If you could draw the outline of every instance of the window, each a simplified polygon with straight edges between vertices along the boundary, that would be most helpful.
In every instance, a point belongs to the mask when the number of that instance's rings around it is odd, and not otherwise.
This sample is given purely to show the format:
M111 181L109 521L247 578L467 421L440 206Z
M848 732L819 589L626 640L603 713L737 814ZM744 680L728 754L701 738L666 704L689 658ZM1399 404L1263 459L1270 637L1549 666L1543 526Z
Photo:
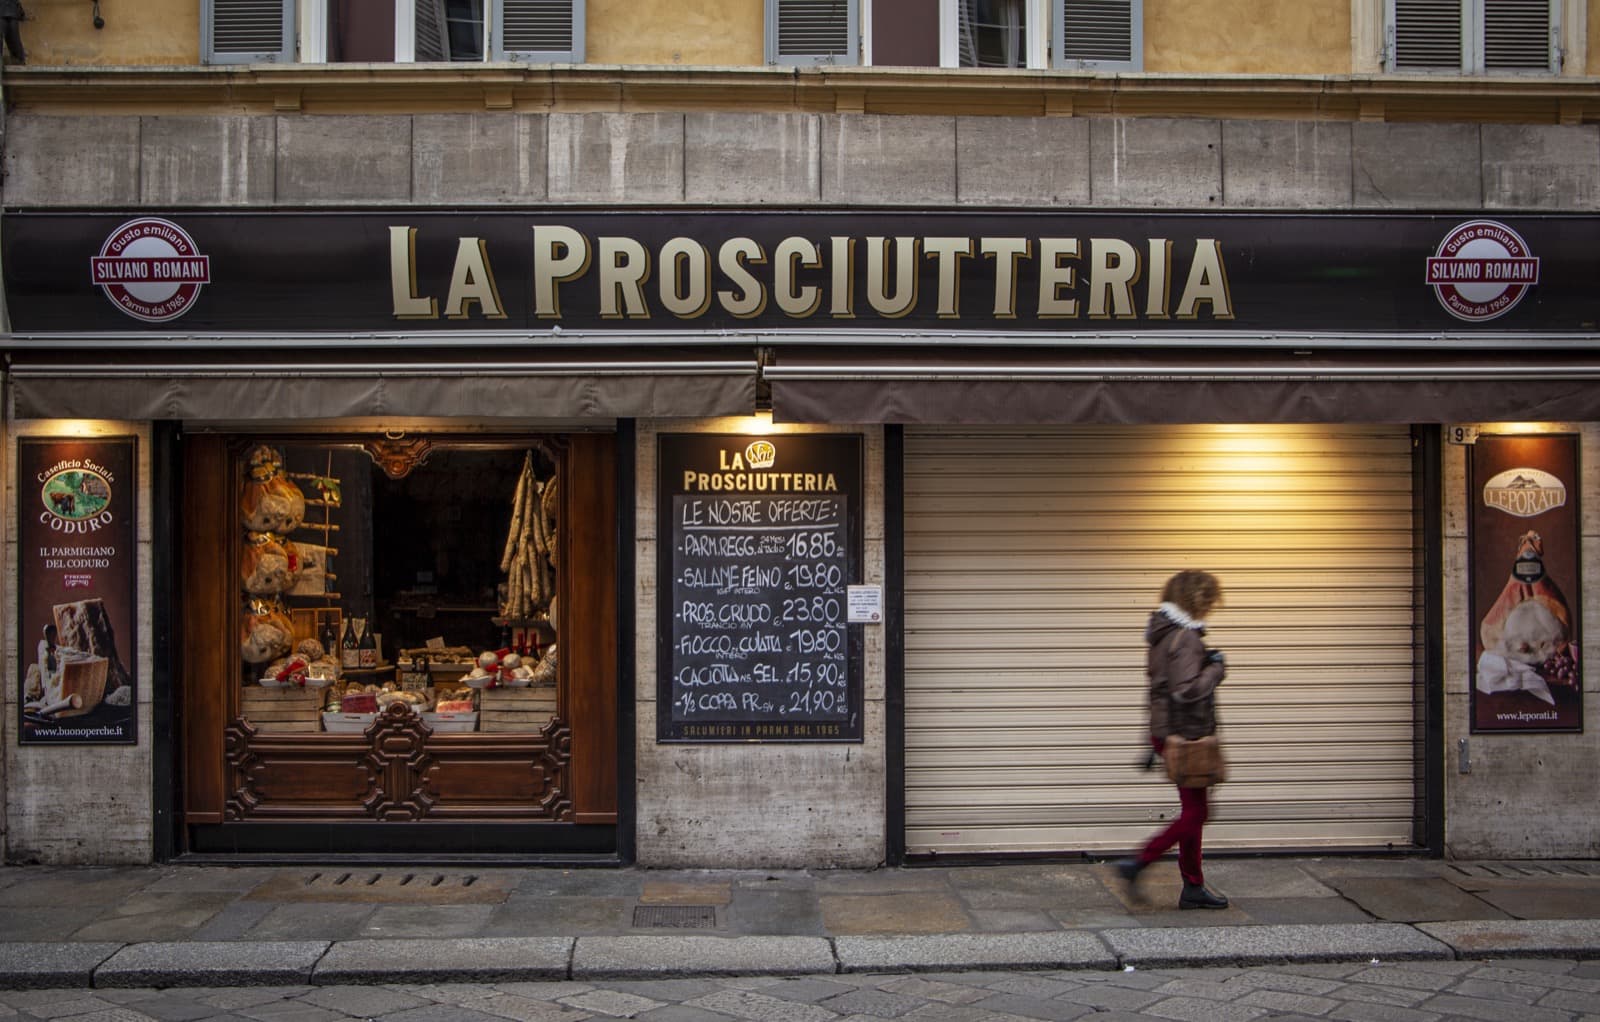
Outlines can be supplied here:
M1054 67L1066 69L1117 70L1141 71L1143 64L1142 0L1052 0Z
M1047 21L1047 8L1042 0L941 0L940 65L946 67L977 68L1042 68L1047 64L1046 34L1041 28Z
M1554 73L1560 70L1560 0L1387 0L1385 69L1392 72L1435 71L1496 74L1526 72Z
M583 60L585 0L305 0L206 0L202 11L203 57L210 64L288 62L298 59L301 63L449 61L480 62L486 59L534 62L579 62ZM296 9L305 14L296 37Z
M766 59L769 64L794 65L836 64L853 65L859 62L859 0L766 0Z

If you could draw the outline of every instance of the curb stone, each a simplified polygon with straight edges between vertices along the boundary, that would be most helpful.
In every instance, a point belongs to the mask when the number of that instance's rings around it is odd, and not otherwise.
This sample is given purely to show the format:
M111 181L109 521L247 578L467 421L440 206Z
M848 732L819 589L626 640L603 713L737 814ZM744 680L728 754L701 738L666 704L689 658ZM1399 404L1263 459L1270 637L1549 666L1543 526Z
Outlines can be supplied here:
M1146 968L1231 965L1252 966L1291 962L1330 962L1375 959L1394 961L1428 959L1450 960L1456 958L1453 948L1409 925L1392 923L1364 923L1324 925L1309 924L1155 928L1104 931L1101 935L1123 964Z
M516 982L567 978L574 939L569 937L530 937L524 938L370 939L336 942L316 964L310 980L316 985L473 982Z
M1101 938L1087 931L1054 931L1022 934L956 934L913 936L839 937L834 939L841 972L896 971L944 971L1022 969L1113 969L1119 963Z
M571 979L655 978L706 975L745 975L758 976L816 974L838 974L833 948L827 938L819 937L750 935L737 937L703 936L626 936L577 938L572 960Z
M306 984L310 981L314 967L330 946L328 941L190 941L186 942L151 942L124 946L94 970L92 986L106 988L193 986L253 986Z
M102 942L8 942L0 944L0 989L21 989L86 988L93 986L94 971L125 946L120 943Z

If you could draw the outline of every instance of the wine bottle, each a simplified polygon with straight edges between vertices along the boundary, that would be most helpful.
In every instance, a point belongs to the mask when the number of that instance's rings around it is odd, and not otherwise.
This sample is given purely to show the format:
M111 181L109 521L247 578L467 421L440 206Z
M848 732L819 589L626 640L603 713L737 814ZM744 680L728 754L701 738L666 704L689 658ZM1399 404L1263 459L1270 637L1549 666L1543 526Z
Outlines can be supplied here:
M358 642L354 628L354 619L346 618L340 655L342 666L347 669L354 669L360 666L359 659Z
M358 656L360 667L365 668L375 668L378 663L376 644L371 631L369 622L363 618L361 635L358 644Z
M319 638L323 646L325 656L339 657L339 639L334 626L330 620L324 620Z

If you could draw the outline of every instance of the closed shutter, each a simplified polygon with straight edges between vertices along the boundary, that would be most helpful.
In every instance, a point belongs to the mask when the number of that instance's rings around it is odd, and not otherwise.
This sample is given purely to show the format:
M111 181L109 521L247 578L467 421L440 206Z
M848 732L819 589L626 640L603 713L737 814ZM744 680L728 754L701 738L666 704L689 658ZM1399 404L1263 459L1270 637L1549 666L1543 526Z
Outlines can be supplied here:
M1142 68L1142 0L1053 0L1054 66L1065 68L1092 68L1112 70L1138 70Z
M1143 631L1166 577L1187 566L1214 571L1224 583L1225 606L1214 615L1208 641L1229 656L1218 709L1235 777L1219 791L1207 847L1325 848L1413 844L1413 547L1410 442L1405 431L1363 427L1185 426L1028 430L907 431L905 472L906 844L908 852L1109 851L1133 848L1177 810L1175 793L1160 775L1135 769L1147 746Z
M1464 0L1392 0L1391 69L1396 71L1445 69L1459 71L1463 69L1463 52Z
M858 0L767 0L766 53L768 63L786 65L829 64L853 65L858 62L857 40L859 35Z
M578 63L584 60L585 0L495 0L493 25L495 59L553 63Z
M227 64L289 62L294 60L294 0L207 0L202 9L202 29L204 58L207 64Z
M1484 0L1484 64L1487 71L1539 71L1548 72L1558 70L1556 63L1551 0Z

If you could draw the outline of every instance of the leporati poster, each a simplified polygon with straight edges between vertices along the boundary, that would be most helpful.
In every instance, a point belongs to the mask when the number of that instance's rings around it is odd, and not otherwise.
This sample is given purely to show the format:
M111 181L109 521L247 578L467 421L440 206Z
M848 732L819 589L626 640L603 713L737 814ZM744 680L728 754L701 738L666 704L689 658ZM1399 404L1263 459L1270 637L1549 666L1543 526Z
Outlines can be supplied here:
M1480 732L1582 731L1581 622L1577 437L1568 434L1484 435L1472 446L1470 531L1473 656L1472 729Z
M21 744L136 744L137 682L129 665L135 664L136 496L136 438L22 438L18 444L19 595L19 735Z

